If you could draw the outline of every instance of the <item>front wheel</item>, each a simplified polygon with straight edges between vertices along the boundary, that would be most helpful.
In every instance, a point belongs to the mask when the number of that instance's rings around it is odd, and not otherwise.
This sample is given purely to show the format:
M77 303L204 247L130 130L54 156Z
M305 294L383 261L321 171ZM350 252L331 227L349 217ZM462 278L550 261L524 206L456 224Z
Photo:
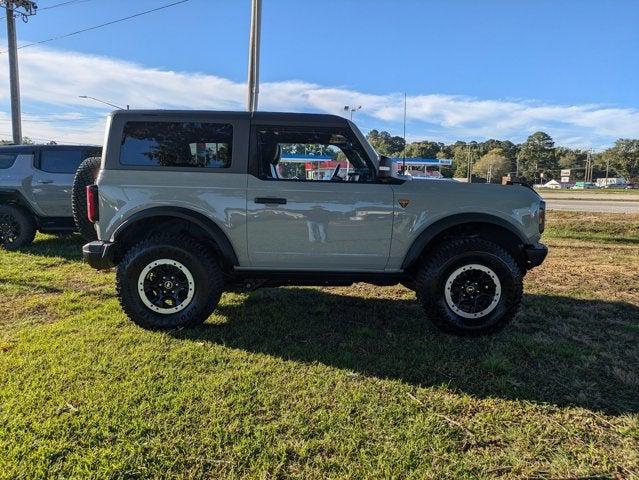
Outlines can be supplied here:
M118 266L116 278L117 296L124 311L133 322L144 328L155 329L167 329L193 327L202 323L208 318L217 305L223 290L224 278L222 272L205 247L189 238L181 235L172 236L160 235L140 242L128 252Z
M501 247L491 242L477 238L466 238L439 245L425 261L417 276L417 287L418 299L437 328L446 332L461 335L480 335L496 331L502 328L515 316L521 304L523 275L513 256Z

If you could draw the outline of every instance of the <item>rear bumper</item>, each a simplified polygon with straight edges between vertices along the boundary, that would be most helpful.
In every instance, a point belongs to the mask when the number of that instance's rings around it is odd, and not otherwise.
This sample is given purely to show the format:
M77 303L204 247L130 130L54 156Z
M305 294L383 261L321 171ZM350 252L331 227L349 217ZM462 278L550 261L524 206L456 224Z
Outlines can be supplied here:
M528 245L524 247L524 253L525 251L527 261L526 262L527 269L531 269L538 266L542 264L548 254L548 250L547 246L541 243L538 243L534 245Z
M98 241L94 241L84 245L82 249L84 261L94 268L100 270L109 269L115 266L114 261L114 256L115 244L107 242Z

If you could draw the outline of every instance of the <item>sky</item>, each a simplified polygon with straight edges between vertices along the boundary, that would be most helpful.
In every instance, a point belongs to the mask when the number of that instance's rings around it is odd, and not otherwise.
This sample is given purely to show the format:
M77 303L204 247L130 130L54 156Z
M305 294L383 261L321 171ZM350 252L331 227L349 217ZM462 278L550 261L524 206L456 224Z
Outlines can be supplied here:
M374 128L402 135L403 97L407 93L407 139L450 142L498 138L521 142L534 131L545 130L562 146L603 149L619 138L639 138L639 0L321 0L263 0L260 110L323 112L344 115L343 105L362 106L353 118L364 132ZM40 141L101 143L108 106L77 97L87 95L132 108L164 108L241 110L245 109L250 0L190 0L184 3L99 29L19 50L24 134ZM19 45L40 41L161 6L177 0L78 0L56 7L65 0L39 0L39 12L26 23L17 21ZM6 39L2 28L0 44L0 138L11 138Z

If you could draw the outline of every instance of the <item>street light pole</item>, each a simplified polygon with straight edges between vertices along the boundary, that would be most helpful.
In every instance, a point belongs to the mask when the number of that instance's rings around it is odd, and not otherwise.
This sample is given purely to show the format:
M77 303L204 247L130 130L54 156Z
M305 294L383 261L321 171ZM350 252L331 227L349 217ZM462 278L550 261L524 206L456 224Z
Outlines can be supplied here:
M347 105L345 106L344 107L344 111L349 111L350 113L350 119L352 122L353 118L353 113L361 109L363 107L360 105L356 107L352 107L348 105Z
M250 31L249 48L248 79L248 88L247 109L250 113L256 111L258 107L259 87L259 74L260 52L261 22L261 0L252 0L251 19Z
M124 110L124 108L120 106L100 99L90 96L85 95L81 95L77 98L88 99L90 99L109 106L122 110ZM129 106L127 103L126 108L126 110L129 110Z

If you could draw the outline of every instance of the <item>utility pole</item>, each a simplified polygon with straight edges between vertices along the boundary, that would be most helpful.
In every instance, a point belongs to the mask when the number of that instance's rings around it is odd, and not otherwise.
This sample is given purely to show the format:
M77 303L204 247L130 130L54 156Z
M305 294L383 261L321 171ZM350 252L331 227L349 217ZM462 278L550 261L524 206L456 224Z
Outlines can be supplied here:
M13 143L18 145L22 143L21 107L20 102L20 95L19 76L17 46L17 39L15 21L15 15L21 15L23 19L29 19L27 17L35 14L37 7L35 2L28 0L1 0L0 5L4 4L6 12L7 35L9 60L9 71L12 125L12 129ZM24 12L16 11L15 7L24 9Z
M402 164L402 172L405 176L406 172L406 149L407 145L406 138L406 129L407 107L407 95L408 94L404 93L404 99L403 122L403 134L404 146L402 154L403 161Z
M592 149L590 149L587 154L586 169L584 182L592 183L594 170L594 162L592 158Z
M261 22L261 0L252 0L251 19L250 31L249 50L248 75L248 90L247 109L250 113L256 111L258 107L259 85L259 72L260 50Z
M467 169L467 183L472 183L471 163L470 145L468 145L467 148L467 164L468 162Z

